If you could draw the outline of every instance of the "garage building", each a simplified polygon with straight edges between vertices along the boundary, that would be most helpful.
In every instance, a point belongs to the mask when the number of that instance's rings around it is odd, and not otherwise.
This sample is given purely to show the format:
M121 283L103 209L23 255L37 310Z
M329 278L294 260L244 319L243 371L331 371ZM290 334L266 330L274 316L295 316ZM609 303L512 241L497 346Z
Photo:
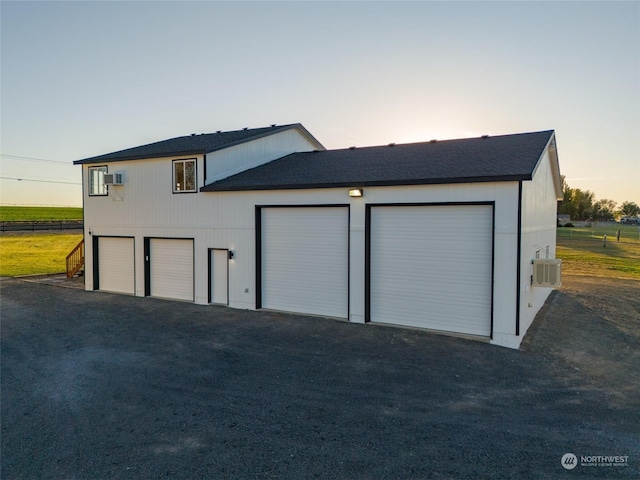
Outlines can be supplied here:
M328 151L300 124L180 137L78 161L83 167L87 290L98 290L250 309L265 309L338 318L358 323L401 325L466 336L517 349L525 332L552 289L532 286L534 259L555 257L556 204L562 193L554 131L550 131Z

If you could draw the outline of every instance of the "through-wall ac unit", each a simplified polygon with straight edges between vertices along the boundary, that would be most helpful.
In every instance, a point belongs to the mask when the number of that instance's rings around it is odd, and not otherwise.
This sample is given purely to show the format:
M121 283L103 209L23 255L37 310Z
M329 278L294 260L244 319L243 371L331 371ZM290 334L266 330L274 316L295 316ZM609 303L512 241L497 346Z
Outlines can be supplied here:
M537 287L558 288L561 286L562 261L559 259L533 259L533 266L532 285Z
M119 185L123 185L123 177L122 173L115 173L111 174L104 174L104 181L105 185L113 185L117 186Z

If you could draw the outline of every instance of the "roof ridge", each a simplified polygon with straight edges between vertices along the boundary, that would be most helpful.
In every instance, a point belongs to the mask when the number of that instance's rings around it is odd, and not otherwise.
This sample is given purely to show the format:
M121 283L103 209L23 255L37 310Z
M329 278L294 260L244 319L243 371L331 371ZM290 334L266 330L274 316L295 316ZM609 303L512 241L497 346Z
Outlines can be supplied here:
M173 138L179 138L202 135L213 135L233 133L238 133L244 131L250 132L258 130L278 129L283 128L300 125L298 122L293 124L272 124L268 126L260 127L247 127L239 128L231 130L217 130L213 132L208 132L197 134L190 134ZM171 140L170 138L166 140Z
M497 135L485 135L470 137L466 137L446 139L439 140L435 139L403 143L391 142L384 144L360 146L352 146L335 149L331 149L330 151L350 151L368 149L375 149L387 147L399 147L415 145L434 144L440 144L446 142L457 142L474 140L503 138L505 137L529 135L540 134L550 134L555 132L554 128L548 130L544 130L528 132L503 134Z
M107 155L109 155L136 148L141 148L146 147L160 143L167 142L174 140L185 138L190 138L195 136L212 135L228 134L237 133L245 131L250 132L257 130L261 130L273 128L274 129L282 128L299 124L283 125L277 125L273 124L267 127L242 128L233 130L216 130L215 132L199 133L200 134L195 133L187 134L156 141L151 142L133 147L131 147L112 152Z
M174 137L118 150L105 154L85 158L75 161L74 164L93 163L105 161L117 161L164 157L178 155L192 155L200 153L207 153L256 139L284 130L295 128L299 128L306 132L301 123L279 125L273 123L269 126L250 128L246 127L241 129L225 131L219 130L211 133L191 134Z

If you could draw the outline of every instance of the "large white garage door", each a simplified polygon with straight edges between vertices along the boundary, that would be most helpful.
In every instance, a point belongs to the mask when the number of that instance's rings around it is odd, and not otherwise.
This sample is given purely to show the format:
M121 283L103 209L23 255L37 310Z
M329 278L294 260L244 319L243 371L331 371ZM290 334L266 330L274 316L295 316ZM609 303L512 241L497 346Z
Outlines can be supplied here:
M194 301L193 283L194 279L193 240L173 239L150 239L149 247L150 267L150 292L152 296L182 300Z
M493 209L491 205L453 205L449 206L380 206L371 208L370 236L370 321L396 324L489 337L491 333L491 317L493 241Z
M135 293L134 256L134 238L99 237L98 242L98 281L99 289L112 292L131 294Z
M348 317L348 207L288 207L286 208L262 208L261 254L262 258L261 271L262 277L261 288L263 308L344 318Z

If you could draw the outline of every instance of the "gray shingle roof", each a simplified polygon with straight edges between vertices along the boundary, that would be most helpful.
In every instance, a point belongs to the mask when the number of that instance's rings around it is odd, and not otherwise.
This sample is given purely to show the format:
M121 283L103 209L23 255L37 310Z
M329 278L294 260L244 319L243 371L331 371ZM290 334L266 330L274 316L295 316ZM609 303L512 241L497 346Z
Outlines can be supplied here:
M538 132L465 139L349 149L295 153L263 165L202 187L204 192L252 190L404 185L530 180L541 156L554 135L553 130Z
M287 125L275 126L206 134L198 134L178 137L128 149L75 161L74 164L87 164L141 159L202 154L208 153L293 128L301 129L319 148L325 149L300 123Z

